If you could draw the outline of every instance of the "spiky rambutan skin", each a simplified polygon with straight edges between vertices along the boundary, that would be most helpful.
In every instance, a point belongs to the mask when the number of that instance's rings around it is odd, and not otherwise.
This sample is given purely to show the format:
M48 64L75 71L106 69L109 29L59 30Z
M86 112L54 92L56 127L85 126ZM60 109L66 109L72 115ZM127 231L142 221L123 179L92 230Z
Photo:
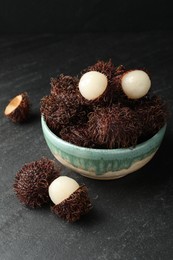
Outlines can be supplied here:
M51 129L57 131L68 124L72 117L76 115L77 107L72 102L67 104L64 100L59 101L56 96L51 95L47 95L41 99L40 106L40 110L42 115L43 115L46 122Z
M6 113L7 110L5 110L5 113L4 111L6 117L10 119L12 122L17 123L22 123L28 119L30 110L31 104L29 96L27 92L24 92L20 94L17 96L21 96L21 101L19 105L10 113Z
M79 91L78 85L79 81L78 77L74 77L62 74L59 75L59 76L55 78L51 78L51 87L50 91L51 95L56 96L58 102L62 100L63 100L66 105L71 107L72 106L78 107L80 104L84 102L84 98L81 95Z
M68 222L74 222L80 219L82 215L84 215L88 213L92 208L92 205L90 199L88 195L88 190L86 186L84 185L82 185L66 199L57 205L52 206L51 208L52 212Z
M73 77L68 75L61 74L57 77L53 78L50 79L51 90L50 91L52 95L56 95L56 96L65 91L65 92L70 91L75 93L78 85L79 79L77 77Z
M127 107L122 107L119 105L114 105L110 107L97 108L94 112L90 113L89 118L88 125L89 125L88 129L91 138L93 142L102 147L107 149L112 148L125 148L136 145L139 137L141 133L141 127L137 115L134 111Z
M91 140L88 131L88 125L86 124L82 125L76 125L68 126L60 131L59 136L64 140L75 145L84 147L93 148L95 146L94 144Z
M107 61L98 60L94 65L89 66L80 73L80 75L90 71L97 71L102 73L108 78L108 85L104 93L99 97L94 100L87 100L80 94L79 87L79 77L66 76L62 74L56 78L51 78L51 90L49 95L42 98L40 111L44 117L47 124L54 133L59 136L61 131L61 138L77 145L87 147L87 144L94 148L116 148L134 146L142 140L157 132L168 119L166 105L164 101L156 101L153 97L151 100L149 91L144 97L137 99L129 99L122 90L121 81L124 74L134 69L128 69L121 65L115 67L111 60ZM89 143L84 133L89 133L88 140L90 136L90 141ZM149 75L148 71L143 68L136 68L139 70L143 70ZM88 124L88 129L85 128Z
M148 97L144 99L141 99L135 107L135 110L141 123L142 127L142 137L148 138L155 134L167 121L169 117L169 112L168 105L165 100L161 99L161 97L154 95L155 96Z
M50 198L48 192L48 188L51 182L58 177L59 177L60 173L60 168L56 165L55 164L53 160L49 160L48 158L41 158L40 160L34 161L26 164L17 172L13 186L15 192L17 197L21 203L31 208L37 208L42 206L45 204L50 202Z
M110 85L111 84L114 77L116 68L115 67L111 60L110 60L106 62L102 60L98 60L96 63L90 66L89 66L82 71L82 75L83 74L90 71L97 71L104 74L107 78Z
M41 114L45 117L45 119L49 117L49 115L50 115L55 111L58 109L58 103L56 102L56 98L52 95L47 95L43 97L42 97L40 101L40 110Z
M73 119L72 117L69 125L79 125L86 124L88 121L88 114L93 111L93 106L90 106L83 105L79 106L76 112L76 115L73 116Z

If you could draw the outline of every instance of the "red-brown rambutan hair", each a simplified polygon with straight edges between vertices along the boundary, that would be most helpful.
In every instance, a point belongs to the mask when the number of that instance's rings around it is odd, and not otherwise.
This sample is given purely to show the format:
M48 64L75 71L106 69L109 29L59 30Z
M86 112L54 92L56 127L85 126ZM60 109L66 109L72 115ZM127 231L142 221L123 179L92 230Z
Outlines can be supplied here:
M122 107L119 105L114 105L110 107L97 108L94 112L90 113L89 118L88 125L89 125L88 129L90 136L94 143L98 145L108 149L115 148L125 148L136 145L139 137L141 133L141 127L139 123L137 114L134 111L127 107Z
M11 99L9 103L6 107L4 111L4 115L12 121L12 122L17 123L22 123L26 121L29 117L31 108L31 103L30 98L27 92L23 92L21 93L12 99ZM20 103L17 106L16 104L16 100L19 96L21 99ZM11 112L11 108L9 111L9 108L12 103L13 110Z
M44 117L46 122L52 131L63 139L67 141L80 146L98 148L105 148L109 149L116 148L126 148L135 145L156 133L165 123L168 119L168 110L166 102L156 95L152 97L150 92L140 99L134 100L127 97L122 90L121 81L124 74L133 69L128 69L121 65L115 67L111 59L107 61L99 60L94 64L81 71L80 76L89 71L97 71L104 74L108 80L108 85L103 94L94 100L88 100L83 97L79 90L79 83L80 77L78 76L73 77L62 74L59 77L51 78L51 85L50 94L41 99L41 105L40 109L41 113ZM142 70L149 74L147 70L142 68L136 68Z
M64 103L69 107L71 107L75 105L77 107L83 101L83 97L81 95L79 91L78 85L79 81L78 77L74 77L62 74L59 74L61 75L55 78L51 78L50 83L51 87L50 92L51 95L56 96L57 100L57 102L61 102L63 100Z
M144 99L140 99L142 100L136 104L135 110L138 115L139 121L141 122L142 128L142 136L147 138L150 137L156 133L167 121L169 116L168 107L167 103L162 99L161 98L161 97L154 95L155 96L148 97Z
M82 185L66 199L60 203L51 207L52 212L57 215L61 218L68 222L72 223L80 219L81 217L82 216L88 213L92 208L93 207L90 200L88 193L88 188L85 186L87 185Z
M40 207L50 202L50 199L48 193L48 187L52 181L58 177L59 177L60 173L60 168L56 165L55 164L53 160L49 160L48 158L42 158L39 160L28 163L25 164L16 174L13 186L15 192L17 197L20 201L23 205L24 204L29 207L34 208Z
M41 114L43 115L46 122L50 128L54 131L54 130L58 131L59 130L63 127L69 124L70 121L72 117L76 115L77 108L74 104L74 102L68 103L63 100L59 101L59 103L56 97L57 96L49 95L42 98L40 104L41 104L40 107Z
M75 125L69 126L65 128L64 128L60 131L59 136L64 140L68 142L76 145L79 146L91 148L92 147L93 149L94 145L92 141L91 142L90 136L88 132L88 128L87 124L82 124L84 125Z

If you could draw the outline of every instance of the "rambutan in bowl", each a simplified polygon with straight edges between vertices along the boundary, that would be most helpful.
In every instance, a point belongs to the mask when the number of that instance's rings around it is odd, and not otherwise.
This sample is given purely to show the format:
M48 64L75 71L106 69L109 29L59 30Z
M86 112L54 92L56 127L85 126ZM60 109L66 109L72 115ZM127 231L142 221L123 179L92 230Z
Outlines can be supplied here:
M125 176L130 173L134 172L138 170L148 163L153 157L157 151L160 146L166 131L166 124L153 136L149 139L139 144L134 147L127 148L111 149L103 149L87 148L78 146L67 142L63 140L56 135L50 130L45 121L43 116L41 116L41 124L44 137L47 144L51 152L54 156L61 164L75 172L76 172L86 177L95 179L106 180L116 179Z

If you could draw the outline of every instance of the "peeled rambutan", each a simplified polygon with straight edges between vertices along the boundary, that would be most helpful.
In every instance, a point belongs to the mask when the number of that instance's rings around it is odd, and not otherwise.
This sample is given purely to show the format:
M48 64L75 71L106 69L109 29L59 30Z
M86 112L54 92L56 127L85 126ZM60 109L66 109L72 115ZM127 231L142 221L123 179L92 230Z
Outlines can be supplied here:
M113 80L116 87L115 89L116 91L116 95L114 95L115 101L117 96L117 98L119 102L125 102L129 101L129 104L133 103L133 101L145 97L149 94L150 90L151 82L149 75L149 74L146 69L142 68L136 69L127 69L123 66L121 65L117 68L117 72Z
M114 88L113 86L116 69L114 65L111 60L105 62L101 60L98 60L96 63L84 69L81 73L83 75L88 72L93 71L97 71L103 74L107 77L108 83L107 87L103 94L97 98L89 102L92 104L96 104L103 105L111 104L112 102Z
M56 165L55 164L53 160L49 160L48 158L42 158L39 160L35 161L28 163L27 163L17 172L13 186L15 192L17 197L21 203L31 208L37 208L42 206L45 204L50 202L49 194L48 193L48 188L51 182L60 175L60 168Z
M139 137L141 133L141 127L138 118L137 114L133 110L128 107L122 107L119 105L114 105L110 107L95 108L95 111L90 113L89 117L88 126L88 130L91 138L94 143L101 147L109 149L110 148L125 148L136 145Z

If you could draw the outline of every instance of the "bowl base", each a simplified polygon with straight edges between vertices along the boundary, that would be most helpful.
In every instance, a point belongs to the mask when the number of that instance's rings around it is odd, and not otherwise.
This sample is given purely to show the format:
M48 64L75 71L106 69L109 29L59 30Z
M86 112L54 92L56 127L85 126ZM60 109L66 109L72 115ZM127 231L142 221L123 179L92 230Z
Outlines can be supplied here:
M132 164L129 168L120 170L118 171L111 171L100 174L96 174L96 173L92 171L88 171L74 166L67 161L65 160L57 154L54 154L55 158L63 165L68 168L80 174L85 177L93 179L105 180L109 180L118 179L127 175L130 173L134 172L141 168L151 160L155 154L157 150L150 155L143 159Z

